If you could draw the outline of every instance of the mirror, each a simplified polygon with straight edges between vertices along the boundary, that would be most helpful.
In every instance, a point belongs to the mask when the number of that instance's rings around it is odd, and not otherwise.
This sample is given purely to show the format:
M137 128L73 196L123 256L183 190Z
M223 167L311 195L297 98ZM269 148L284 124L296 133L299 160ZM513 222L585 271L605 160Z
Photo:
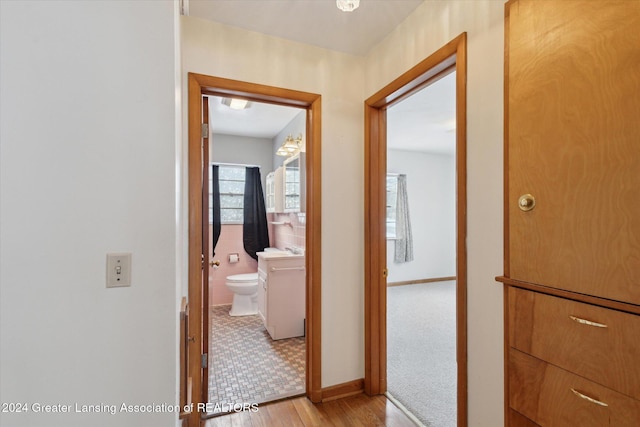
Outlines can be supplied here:
M284 212L304 212L305 208L305 172L304 153L301 152L287 159L283 164L284 170L283 176L284 180L283 186L284 188Z
M269 213L280 213L284 212L283 199L283 180L282 176L283 172L283 167L279 167L274 171L269 173L266 178L265 200L266 212Z

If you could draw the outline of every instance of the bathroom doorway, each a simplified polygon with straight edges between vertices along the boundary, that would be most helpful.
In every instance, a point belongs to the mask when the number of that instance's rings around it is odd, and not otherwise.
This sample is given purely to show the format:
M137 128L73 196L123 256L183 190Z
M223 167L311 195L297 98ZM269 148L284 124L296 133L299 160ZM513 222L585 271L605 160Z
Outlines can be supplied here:
M390 346L397 346L389 334L398 332L397 325L390 326L391 317L401 312L415 312L417 321L407 320L404 327L413 332L406 339L414 342L419 334L428 335L429 322L441 322L437 319L423 319L423 307L412 307L419 294L441 288L445 295L442 300L450 310L445 314L450 331L442 334L447 347L445 361L450 365L448 379L453 381L453 409L447 409L448 414L455 413L455 425L463 427L467 425L466 244L466 34L463 33L365 101L365 152L366 160L365 199L367 214L365 221L365 374L365 391L369 394L383 394L394 388L390 383L396 373L390 374L389 369L395 369L388 357L397 357ZM436 212L453 221L453 239L443 237L447 244L454 247L453 255L441 258L446 249L432 248L429 261L435 261L431 272L422 272L419 278L397 276L401 272L409 274L408 250L407 244L397 245L396 239L410 240L402 231L402 222L388 216L387 191L397 191L392 200L395 205L402 194L398 181L402 181L407 195L418 194L423 198L435 177L417 176L429 172L433 173L447 163L451 166L442 170L443 176L449 175L439 187L450 187L453 179L453 192L439 202L453 204L453 212ZM390 133L395 108L401 111L403 104L408 107L421 96L429 96L429 86L448 81L453 84L454 119L440 118L439 125L453 134L454 157L436 162L426 159L435 155L406 155L394 151L395 136ZM412 392L422 401L431 399L435 404L432 408L438 407L443 396L425 386L424 381L433 381L424 377L421 384L402 384L396 389L416 387ZM419 377L425 364L432 362L428 355L419 354L422 364L416 364L409 369L408 376ZM435 212L412 217L411 223L426 221L429 214L432 222L436 220ZM421 170L409 166L419 158L424 157ZM416 417L417 423L429 425L437 421ZM398 215L415 210L410 204L401 211L394 210ZM417 111L424 122L428 113ZM414 244L425 237L413 235ZM396 262L398 251L405 262ZM419 249L416 244L414 256L418 256ZM389 287L388 283L402 285ZM435 199L437 192L428 197Z
M209 102L202 97L216 96L295 107L305 110L306 133L305 138L306 149L304 162L306 167L305 234L304 272L305 276L305 395L315 403L321 399L320 367L321 341L321 325L320 321L321 303L320 295L321 249L320 219L321 209L321 170L320 166L321 140L321 96L316 94L197 74L188 73L188 216L189 220L188 239L189 243L188 256L188 306L190 310L187 328L187 396L196 409L208 404L209 396L208 354L209 342L208 328L209 322L209 262L210 245L208 235L208 173L209 169L208 146L205 142L209 134L207 127ZM190 424L198 425L204 411L194 411L186 415Z
M305 394L304 280L305 226L305 197L306 109L219 96L207 96L209 119L209 232L208 240L212 242L209 263L209 378L208 415L224 414L235 405L259 404ZM257 197L245 197L250 185L258 187L252 191ZM259 179L250 180L249 172L257 174ZM266 233L255 233L263 228ZM252 248L255 242L260 249ZM277 287L287 287L285 292Z

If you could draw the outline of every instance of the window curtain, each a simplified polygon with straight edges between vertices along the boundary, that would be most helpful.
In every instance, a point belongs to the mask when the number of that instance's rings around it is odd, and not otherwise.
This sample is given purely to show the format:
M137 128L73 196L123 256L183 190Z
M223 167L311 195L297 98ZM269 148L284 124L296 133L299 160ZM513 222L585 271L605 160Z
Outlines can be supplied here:
M211 250L211 257L215 256L215 248L219 239L221 231L221 221L220 200L219 177L219 165L212 165L211 175L212 177L212 222L213 236Z
M243 236L244 249L253 259L258 260L257 253L262 251L269 246L269 241L266 211L261 180L260 171L258 167L247 167L246 170L244 196L244 213Z
M410 221L408 199L407 194L406 175L400 174L397 181L396 225L395 255L394 260L397 263L403 263L413 261L413 241Z

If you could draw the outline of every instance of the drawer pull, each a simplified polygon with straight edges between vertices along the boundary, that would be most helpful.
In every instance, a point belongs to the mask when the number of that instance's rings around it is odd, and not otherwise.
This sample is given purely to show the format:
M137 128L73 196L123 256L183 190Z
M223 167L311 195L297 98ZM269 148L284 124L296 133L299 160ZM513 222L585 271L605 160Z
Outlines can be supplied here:
M574 316L570 315L569 318L578 323L591 326L602 328L607 328L609 327L605 324L595 322L584 319Z
M305 269L305 267L303 266L299 266L297 267L273 267L269 270L272 272L283 271L300 271Z
M605 407L608 407L608 404L605 403L585 395L579 392L572 388L571 387L571 391L577 396L592 403Z

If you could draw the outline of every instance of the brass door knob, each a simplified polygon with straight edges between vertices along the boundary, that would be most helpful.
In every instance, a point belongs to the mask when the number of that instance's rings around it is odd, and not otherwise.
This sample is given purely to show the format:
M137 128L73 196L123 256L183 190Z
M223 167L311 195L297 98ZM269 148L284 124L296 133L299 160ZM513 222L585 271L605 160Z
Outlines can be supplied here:
M220 261L218 260L211 260L209 263L211 267L218 266L220 266Z
M530 194L525 194L521 196L520 195L518 202L518 206L521 210L526 212L531 210L535 208L536 202L534 196Z

